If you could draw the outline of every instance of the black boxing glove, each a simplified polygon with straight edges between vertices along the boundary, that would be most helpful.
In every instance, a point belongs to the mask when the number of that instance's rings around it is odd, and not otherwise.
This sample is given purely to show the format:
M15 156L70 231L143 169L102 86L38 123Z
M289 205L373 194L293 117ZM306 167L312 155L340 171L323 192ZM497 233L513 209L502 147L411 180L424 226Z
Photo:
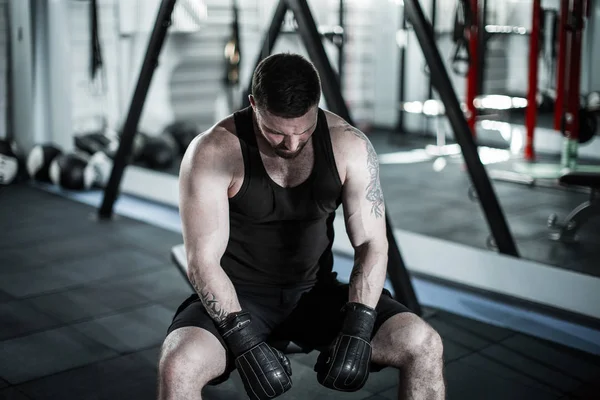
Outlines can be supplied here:
M319 383L328 388L340 391L349 392L360 390L366 382L369 376L371 357L371 336L377 314L375 310L363 304L350 302L345 305L343 309L345 315L343 324L340 332L327 351L322 352L319 356L314 368Z
M290 362L284 354L268 345L256 335L253 329L250 314L242 311L231 314L217 326L218 330L235 359L235 364L239 372L246 391L251 400L260 400L271 399L284 393L292 387Z

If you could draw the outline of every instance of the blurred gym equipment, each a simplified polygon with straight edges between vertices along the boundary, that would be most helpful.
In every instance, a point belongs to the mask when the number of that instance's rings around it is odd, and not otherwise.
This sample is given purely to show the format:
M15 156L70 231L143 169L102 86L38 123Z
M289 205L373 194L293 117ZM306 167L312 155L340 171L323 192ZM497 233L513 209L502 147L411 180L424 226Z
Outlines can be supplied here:
M52 162L49 169L50 180L55 184L65 189L74 190L89 190L92 186L94 182L94 170L88 167L88 161L79 154L68 153L57 156Z
M561 1L558 35L559 44L557 62L556 95L554 109L554 128L563 134L563 150L559 164L535 163L534 137L538 110L538 56L540 45L542 15L541 0L534 0L532 4L532 28L530 39L528 90L526 122L527 135L524 150L524 163L514 163L511 170L495 169L491 170L490 175L493 179L532 186L559 187L578 187L589 188L591 197L590 204L580 206L567 216L564 222L559 222L556 214L552 214L547 221L552 232L549 238L564 241L574 241L578 227L594 214L592 205L596 189L593 188L594 175L600 174L600 167L577 163L578 145L587 143L596 137L597 129L597 118L594 112L594 94L585 104L581 101L580 90L580 81L582 34L590 3Z
M49 167L48 174L51 182L64 189L80 191L89 190L94 187L105 187L112 165L112 161L103 151L99 151L90 157L80 153L72 153L58 154L52 161Z
M167 132L157 136L153 136L138 132L136 139L138 148L134 152L136 161L142 165L146 166L151 169L162 170L170 168L174 162L179 153L180 148L177 141Z
M113 158L118 146L118 137L112 137L102 133L88 133L90 134L76 135L74 137L74 142L75 148L91 155L101 151L108 155L109 157Z
M568 172L559 178L560 184L568 186L577 186L589 188L590 191L589 200L579 205L560 222L557 214L552 214L548 220L548 226L551 231L549 235L550 239L568 243L574 243L577 239L577 234L580 228L590 220L600 216L600 173L588 172Z
M5 140L0 140L0 185L8 185L14 182L19 174L20 162L17 155L18 151L15 146L15 144Z
M50 166L54 160L54 159L62 154L62 150L51 144L45 144L43 145L37 145L33 147L28 156L27 161L27 169L29 176L33 179L40 181L47 182L51 181L49 172L50 170Z

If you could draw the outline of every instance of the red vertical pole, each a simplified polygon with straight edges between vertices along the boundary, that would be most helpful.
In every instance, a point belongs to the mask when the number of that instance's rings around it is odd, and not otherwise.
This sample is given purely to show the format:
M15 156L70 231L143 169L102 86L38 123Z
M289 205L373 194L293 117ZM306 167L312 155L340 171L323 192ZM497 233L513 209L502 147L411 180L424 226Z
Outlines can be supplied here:
M571 23L569 28L570 44L569 63L567 68L568 90L568 102L566 106L567 117L565 123L565 131L567 138L577 141L579 136L579 123L580 95L581 60L583 22L583 15L584 9L583 4L584 0L572 0L572 14Z
M481 29L480 24L478 0L470 0L471 13L472 17L471 25L468 27L469 37L469 47L470 59L467 77L466 101L468 113L467 116L467 121L473 136L476 136L475 126L477 111L474 103L477 93L479 70L478 60L479 54L478 48L479 46L479 29Z
M526 139L524 151L524 156L526 160L531 161L535 159L534 146L534 133L536 125L537 115L537 102L538 80L538 65L539 43L540 31L541 9L541 0L534 0L532 12L532 28L530 40L530 47L528 73L529 85L528 89L526 117Z
M557 68L556 97L554 113L554 130L562 130L562 118L564 109L565 79L565 70L568 57L567 40L567 29L569 10L569 0L561 0L560 17L558 30L559 42L559 46L557 58Z

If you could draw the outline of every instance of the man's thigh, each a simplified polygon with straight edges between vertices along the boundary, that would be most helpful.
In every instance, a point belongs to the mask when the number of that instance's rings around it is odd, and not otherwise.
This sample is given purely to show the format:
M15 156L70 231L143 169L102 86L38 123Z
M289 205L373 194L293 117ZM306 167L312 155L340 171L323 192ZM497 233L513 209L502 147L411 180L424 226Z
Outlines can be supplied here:
M280 340L289 340L309 349L322 349L330 345L340 331L344 316L341 310L348 301L349 289L349 284L333 283L335 284L318 284L309 291L303 294L295 308L287 318L273 330L271 337ZM410 312L408 308L392 298L390 292L384 289L376 307L377 316L372 335L373 337L384 322L396 314Z

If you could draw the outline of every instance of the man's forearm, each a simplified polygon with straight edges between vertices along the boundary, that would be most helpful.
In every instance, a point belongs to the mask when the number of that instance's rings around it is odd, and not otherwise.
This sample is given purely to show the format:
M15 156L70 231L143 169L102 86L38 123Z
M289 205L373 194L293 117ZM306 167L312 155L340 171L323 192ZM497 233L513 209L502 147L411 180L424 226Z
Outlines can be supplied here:
M350 278L349 301L361 303L373 308L377 305L385 281L387 269L387 248L384 246L376 246L368 243L358 247L355 251L355 260L353 269Z
M240 311L241 307L233 284L220 265L211 266L203 265L191 265L188 274L190 281L198 294L210 317L217 322L224 320L230 313Z

